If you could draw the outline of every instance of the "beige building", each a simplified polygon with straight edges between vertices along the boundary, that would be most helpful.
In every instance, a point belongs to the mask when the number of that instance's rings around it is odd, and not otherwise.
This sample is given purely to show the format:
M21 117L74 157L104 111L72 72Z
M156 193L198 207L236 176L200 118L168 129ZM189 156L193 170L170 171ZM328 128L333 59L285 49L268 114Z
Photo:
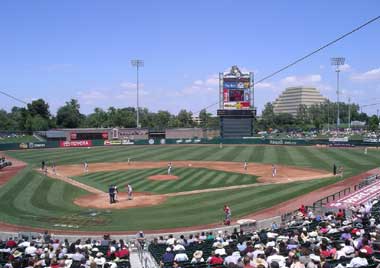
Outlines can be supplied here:
M285 89L281 94L273 103L274 114L289 113L296 117L297 112L300 105L306 105L308 108L312 105L321 103L326 101L327 99L321 95L321 94L316 88L308 87L290 87Z

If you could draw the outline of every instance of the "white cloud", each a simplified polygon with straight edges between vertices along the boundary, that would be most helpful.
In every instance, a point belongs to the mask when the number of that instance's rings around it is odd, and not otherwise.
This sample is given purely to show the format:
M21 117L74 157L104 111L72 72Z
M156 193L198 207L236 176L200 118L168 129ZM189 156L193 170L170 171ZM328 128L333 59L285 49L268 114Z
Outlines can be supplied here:
M77 93L79 100L84 102L84 104L93 104L99 101L103 101L109 99L110 94L107 94L108 92L101 90L89 90L85 91L80 91Z
M292 76L284 77L286 78L280 80L280 84L284 87L295 86L312 86L322 81L322 79L321 75L317 74L310 74L312 75L300 76Z
M192 82L192 84L175 93L176 96L184 96L197 95L204 96L204 94L216 94L217 97L219 85L219 76L218 74L214 74L207 77L207 78L203 80L199 79Z
M203 85L203 81L201 80L197 80L192 83L195 85Z
M120 82L120 87L124 89L131 90L131 89L135 89L137 88L137 84L136 83L128 82L122 82L121 84ZM144 84L143 83L139 83L139 89L144 88Z
M272 83L266 82L261 82L259 83L258 83L254 86L256 90L257 89L270 89L274 87Z
M352 80L362 81L379 80L380 80L380 68L376 68L363 73L356 74L351 77Z
M351 70L351 66L348 64L342 64L344 65L340 66L340 70L343 72L346 72Z

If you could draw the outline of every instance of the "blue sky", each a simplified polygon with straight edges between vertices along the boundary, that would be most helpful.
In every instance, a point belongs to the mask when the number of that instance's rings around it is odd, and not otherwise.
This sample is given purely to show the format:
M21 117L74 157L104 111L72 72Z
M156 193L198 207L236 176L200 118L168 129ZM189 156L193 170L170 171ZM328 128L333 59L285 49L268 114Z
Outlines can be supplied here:
M48 1L30 1L2 0L0 6L0 89L29 102L37 98L45 98L49 103L53 113L71 98L77 98L81 105L81 112L88 114L96 107L107 108L111 105L117 107L134 106L136 102L135 81L135 71L130 64L130 59L139 58L146 62L141 72L141 105L153 110L168 110L176 113L182 108L196 112L218 100L217 74L236 64L245 70L254 71L257 80L282 66L380 14L380 4L379 0L367 1L333 1L329 0L311 1L284 0L280 1L227 0L157 1L130 1L120 0L108 1L84 0ZM266 102L274 100L285 87L294 85L315 86L327 97L335 100L335 73L330 64L330 57L345 56L347 61L341 76L341 85L345 94L359 104L380 103L380 20L333 46L290 69L258 85L255 90L255 105L260 110ZM13 106L21 104L0 95L0 108L8 110ZM374 114L379 106L364 109ZM208 110L215 113L216 106Z

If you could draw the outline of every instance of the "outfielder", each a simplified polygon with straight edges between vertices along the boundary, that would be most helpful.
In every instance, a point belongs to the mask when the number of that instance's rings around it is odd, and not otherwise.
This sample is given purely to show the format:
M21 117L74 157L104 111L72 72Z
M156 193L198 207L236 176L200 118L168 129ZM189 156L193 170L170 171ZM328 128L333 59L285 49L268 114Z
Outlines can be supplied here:
M172 164L170 161L168 164L168 170L167 171L168 175L171 175L172 168Z

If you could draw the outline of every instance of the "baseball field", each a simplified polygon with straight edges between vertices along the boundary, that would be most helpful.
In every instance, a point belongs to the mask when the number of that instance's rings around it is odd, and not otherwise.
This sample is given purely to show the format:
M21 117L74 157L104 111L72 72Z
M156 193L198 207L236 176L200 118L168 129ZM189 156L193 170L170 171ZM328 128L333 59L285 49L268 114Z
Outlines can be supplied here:
M215 224L221 224L223 217L222 206L227 203L231 207L233 219L238 219L264 209L335 183L342 179L331 175L333 163L344 168L343 180L380 166L380 150L369 150L367 155L360 149L321 148L297 146L258 146L226 145L221 148L217 145L156 145L149 146L99 147L13 151L5 152L8 156L26 162L27 166L0 187L0 222L21 226L72 231L123 231L154 230ZM120 191L119 196L120 202L111 205L108 200L107 189L110 184L116 184ZM55 175L50 168L47 176L38 171L42 160L57 164ZM133 186L135 197L130 201L126 200L125 186L128 182ZM172 177L166 177L168 161L173 163ZM83 169L83 161L89 162L89 172L85 173ZM277 167L277 175L272 178L272 163ZM243 162L248 160L248 168L244 171ZM129 157L131 162L127 163Z

